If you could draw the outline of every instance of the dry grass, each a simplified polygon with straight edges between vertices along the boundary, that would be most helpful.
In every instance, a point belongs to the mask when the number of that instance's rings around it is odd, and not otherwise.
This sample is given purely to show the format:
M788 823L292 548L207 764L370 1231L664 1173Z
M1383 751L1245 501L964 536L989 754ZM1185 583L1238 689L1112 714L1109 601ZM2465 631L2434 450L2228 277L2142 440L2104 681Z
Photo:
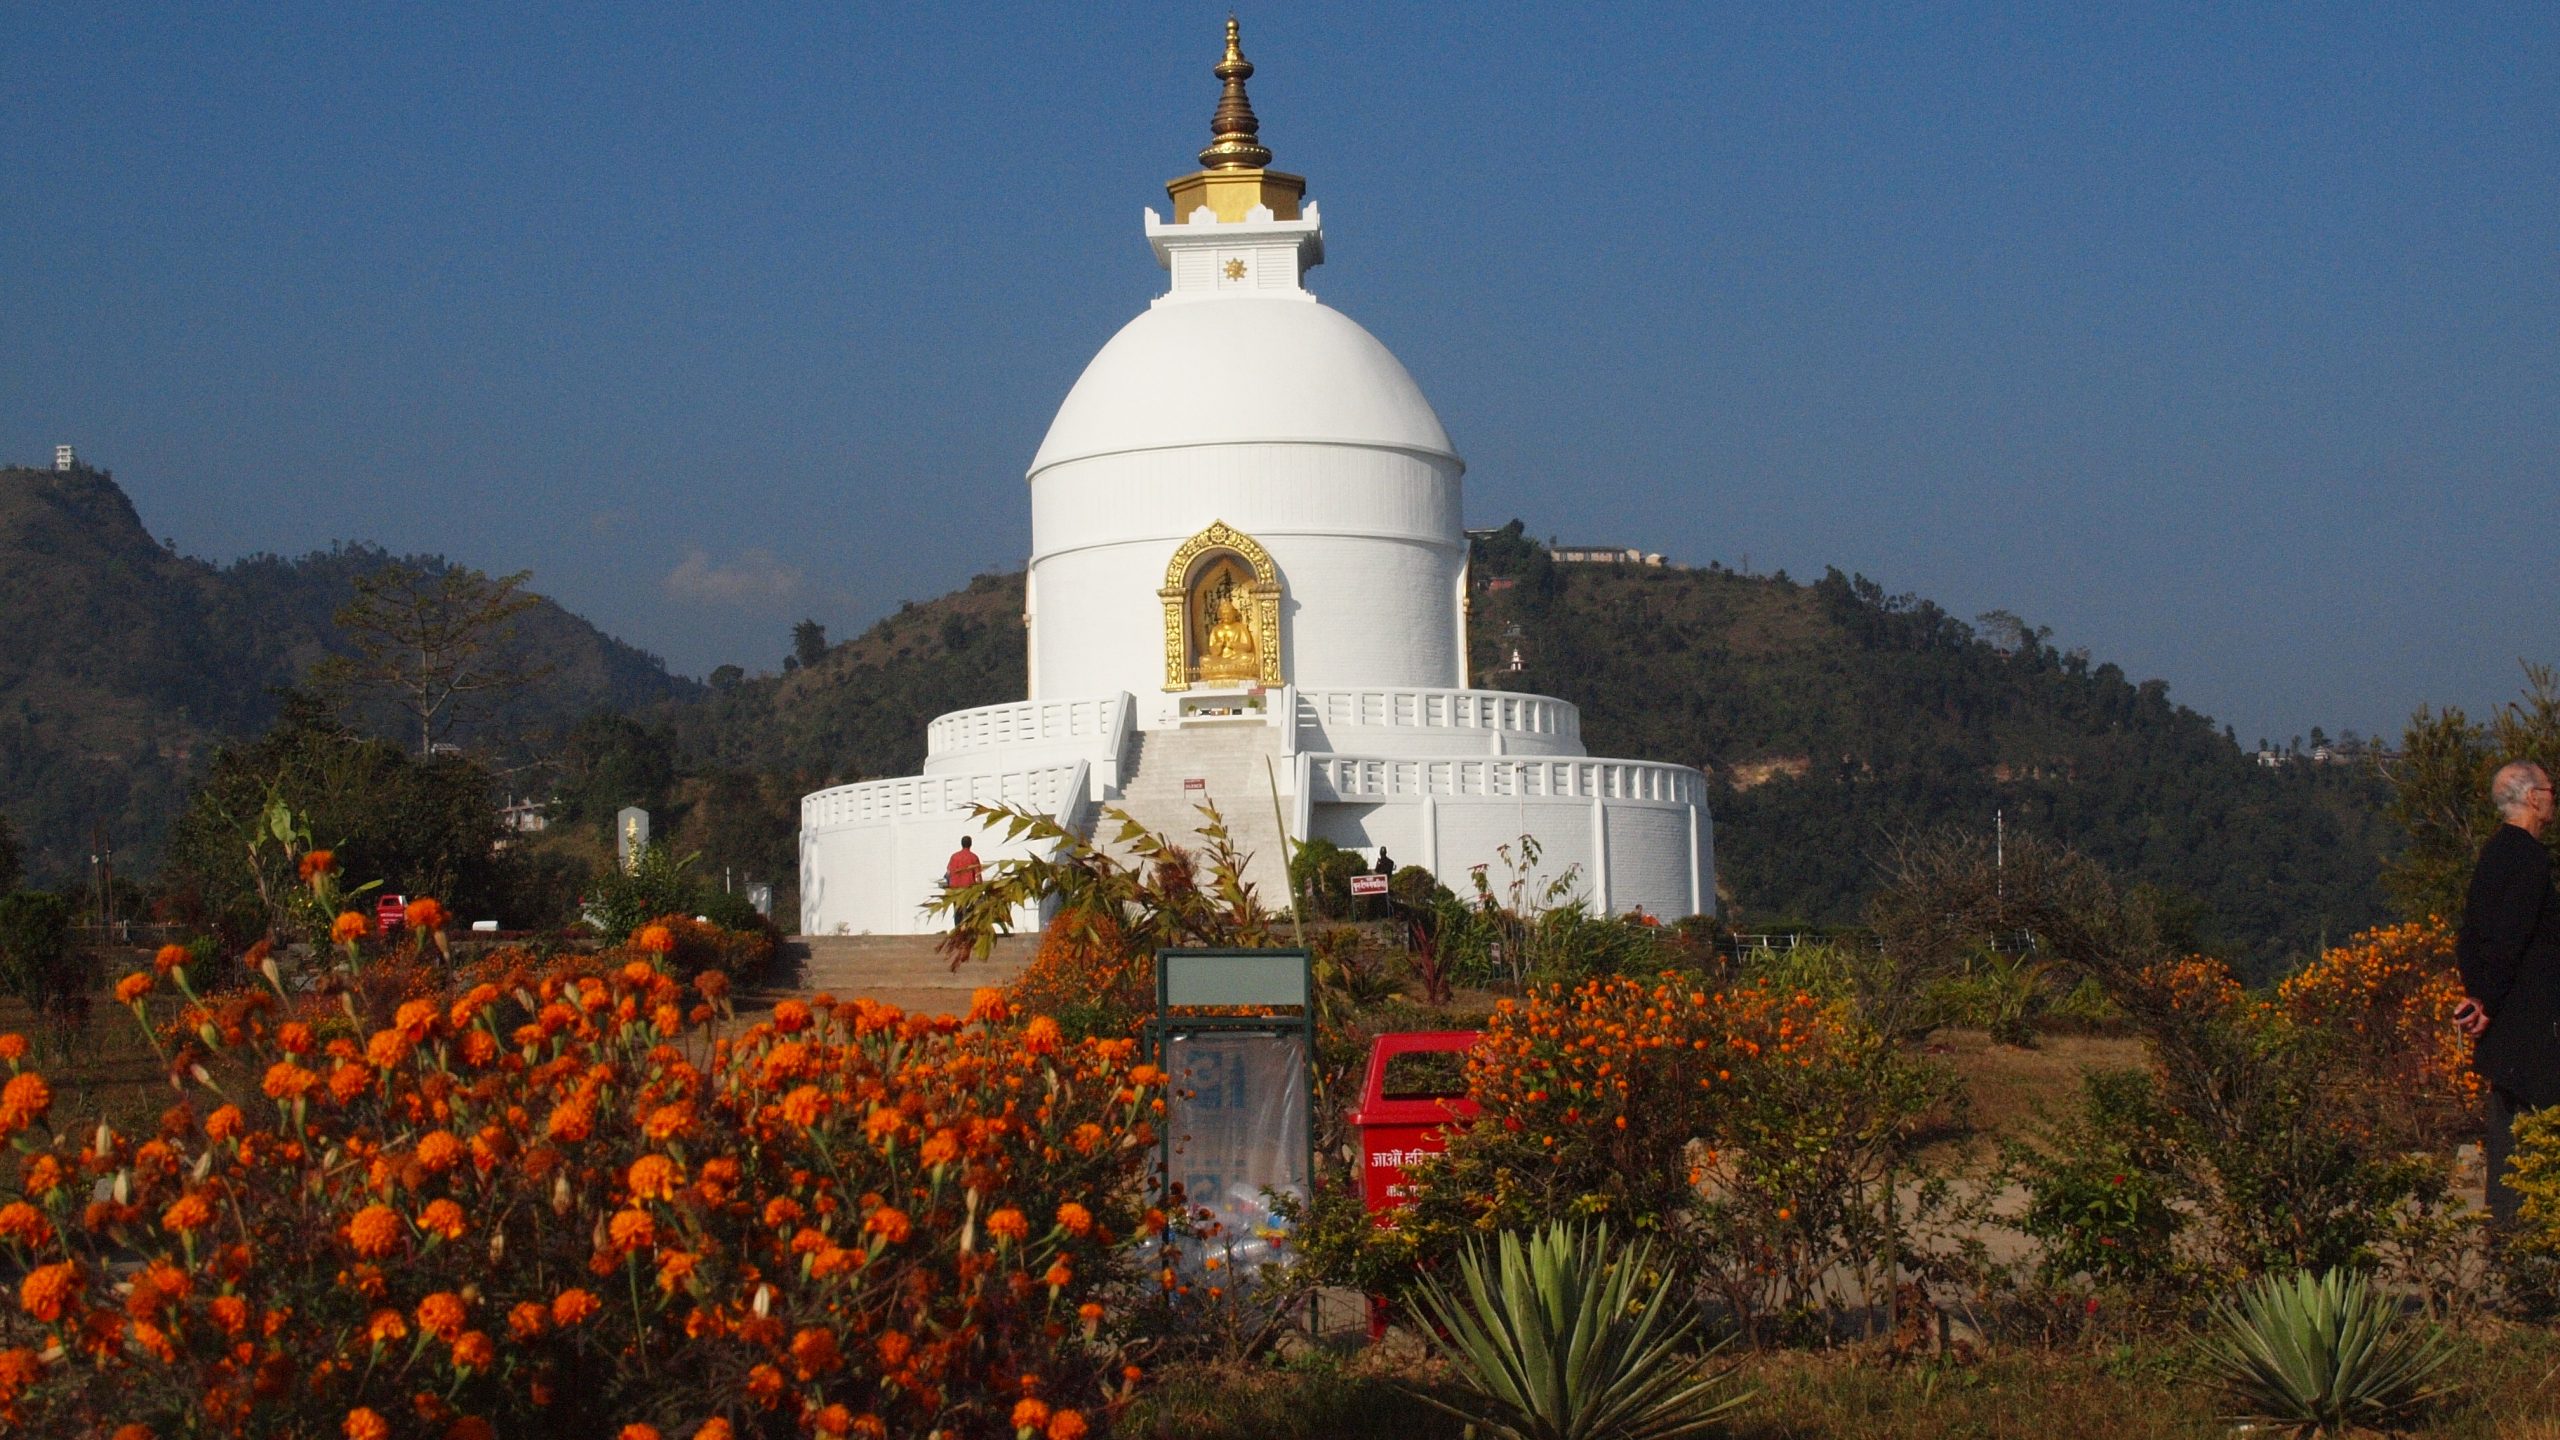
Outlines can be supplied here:
M53 1122L60 1129L78 1128L104 1116L125 1131L152 1124L176 1097L169 1088L166 1070L132 1016L104 989L92 997L88 1024L77 1029L46 1025L16 998L0 997L0 1033L23 1033L33 1046L28 1063L42 1072L54 1091ZM112 979L150 963L148 952L118 950L102 957L101 972Z
M1927 1045L1929 1053L1954 1068L1971 1103L1967 1119L1975 1134L1992 1140L2024 1137L2035 1130L2040 1112L2058 1116L2075 1106L2083 1075L2093 1071L2140 1068L2146 1063L2141 1040L2128 1036L2046 1035L2031 1049L1993 1043L1985 1031L1953 1029L1938 1032Z

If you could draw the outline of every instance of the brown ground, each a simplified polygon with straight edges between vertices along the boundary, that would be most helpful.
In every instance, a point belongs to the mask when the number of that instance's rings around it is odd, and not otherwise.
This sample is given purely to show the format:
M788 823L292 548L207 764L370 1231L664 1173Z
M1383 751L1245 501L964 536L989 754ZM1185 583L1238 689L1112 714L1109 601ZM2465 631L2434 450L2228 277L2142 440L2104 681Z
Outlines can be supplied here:
M2058 1116L2074 1104L2083 1074L2096 1070L2140 1068L2144 1063L2143 1044L2133 1037L2068 1034L2041 1036L2033 1049L1997 1044L1980 1030L1943 1030L1931 1038L1927 1051L1952 1066L1963 1082L1970 1104L1968 1123L1980 1137L1997 1140L2027 1136L2037 1127L2039 1111Z

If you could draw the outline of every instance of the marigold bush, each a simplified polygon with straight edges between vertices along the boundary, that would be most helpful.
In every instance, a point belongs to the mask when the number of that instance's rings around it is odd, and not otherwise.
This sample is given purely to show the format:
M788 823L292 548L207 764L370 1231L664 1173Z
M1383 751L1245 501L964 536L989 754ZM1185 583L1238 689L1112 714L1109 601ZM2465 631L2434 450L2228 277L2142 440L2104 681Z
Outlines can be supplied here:
M1139 1378L1113 1300L1124 1293L1158 1100L1128 1041L1063 1042L1053 1026L1018 1026L992 991L963 1019L911 1016L866 1001L791 1003L732 1035L717 973L693 991L637 958L467 984L457 993L403 1003L384 1027L295 1016L273 987L205 1005L190 1048L172 1059L189 1092L151 1135L55 1133L51 1090L1 1038L0 1132L15 1152L15 1197L0 1207L0 1239L22 1279L0 1307L0 1423L21 1433L90 1434L138 1424L154 1432L466 1437L541 1434L1017 1436L1028 1402L1050 1440L1098 1429Z
M2360 932L2345 945L2329 949L2277 988L2275 1003L2292 1025L2315 1032L2326 1041L2334 1075L2360 1118L2375 1128L2378 1138L2417 1147L2469 1132L2484 1091L2471 1062L2471 1044L2451 1022L2464 997L2454 957L2454 933L2442 920L2432 918Z

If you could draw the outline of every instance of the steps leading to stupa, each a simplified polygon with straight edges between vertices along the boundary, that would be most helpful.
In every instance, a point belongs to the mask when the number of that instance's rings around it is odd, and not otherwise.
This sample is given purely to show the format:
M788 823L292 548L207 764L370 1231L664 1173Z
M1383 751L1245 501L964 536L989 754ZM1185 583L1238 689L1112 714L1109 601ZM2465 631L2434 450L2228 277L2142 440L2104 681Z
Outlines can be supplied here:
M1150 830L1196 853L1204 843L1197 832L1206 821L1199 808L1204 799L1215 805L1235 847L1249 856L1245 874L1266 910L1287 908L1286 852L1274 807L1272 787L1278 761L1278 730L1261 724L1227 724L1141 732L1137 737L1120 799L1110 802ZM1108 820L1101 822L1099 838L1107 842L1115 829ZM1205 781L1202 790L1187 789L1187 780Z
M1039 941L1036 935L1008 936L998 941L994 954L952 970L940 950L942 935L801 936L786 943L777 977L739 1000L740 1015L760 1018L777 1000L826 993L840 999L867 998L915 1012L965 1014L975 988L1008 984L1029 961Z

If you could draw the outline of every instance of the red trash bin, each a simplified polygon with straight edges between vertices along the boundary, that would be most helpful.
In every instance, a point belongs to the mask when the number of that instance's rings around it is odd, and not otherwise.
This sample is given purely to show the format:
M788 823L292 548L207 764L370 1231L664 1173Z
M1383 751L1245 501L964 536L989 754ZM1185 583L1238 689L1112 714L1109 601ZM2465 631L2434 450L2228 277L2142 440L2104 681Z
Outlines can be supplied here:
M1349 1118L1355 1130L1361 1161L1363 1202L1378 1227L1393 1226L1395 1211L1410 1202L1404 1182L1405 1168L1418 1159L1446 1152L1449 1130L1462 1127L1477 1116L1481 1107L1460 1090L1390 1091L1387 1084L1389 1067L1396 1057L1424 1053L1466 1052L1476 1044L1481 1032L1473 1031L1383 1033L1374 1040L1359 1103ZM1384 1335L1387 1315L1385 1299L1373 1296L1370 1305L1370 1332L1372 1341Z
M405 926L405 896L385 894L378 897L376 909L376 927L378 932L387 937Z

